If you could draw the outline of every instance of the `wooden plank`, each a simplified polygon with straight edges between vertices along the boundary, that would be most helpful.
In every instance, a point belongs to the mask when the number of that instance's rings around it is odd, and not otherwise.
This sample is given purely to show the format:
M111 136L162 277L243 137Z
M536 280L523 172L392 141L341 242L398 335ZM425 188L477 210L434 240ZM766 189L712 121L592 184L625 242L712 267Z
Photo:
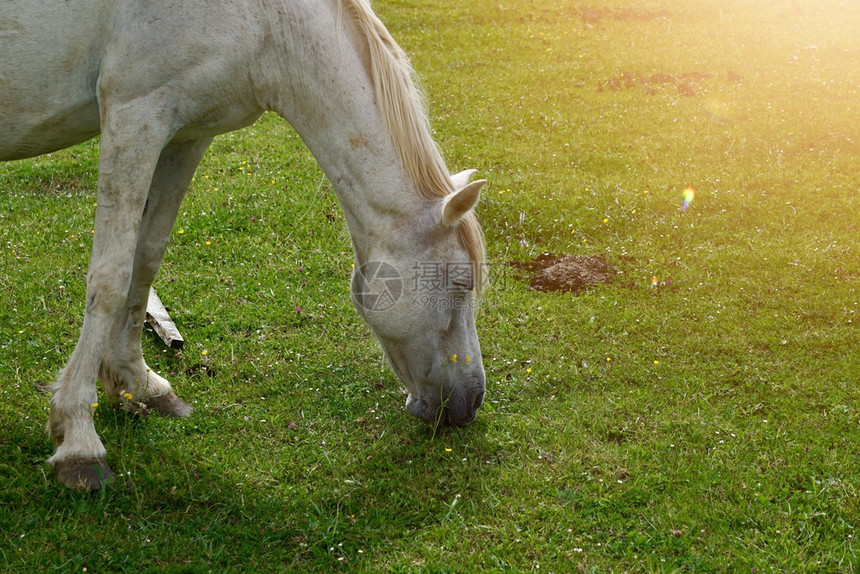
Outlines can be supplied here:
M146 313L146 320L152 327L165 344L170 348L180 350L184 344L184 340L173 322L154 288L151 288L149 294Z

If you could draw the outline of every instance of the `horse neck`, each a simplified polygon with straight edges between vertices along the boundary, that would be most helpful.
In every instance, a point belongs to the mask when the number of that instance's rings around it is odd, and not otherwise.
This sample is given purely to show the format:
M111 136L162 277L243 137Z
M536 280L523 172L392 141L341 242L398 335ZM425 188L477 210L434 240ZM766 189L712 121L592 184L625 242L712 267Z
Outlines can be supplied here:
M279 66L265 68L279 70L272 89L274 97L271 108L287 119L309 148L330 181L344 210L360 263L371 241L378 240L381 230L390 229L393 222L423 211L418 204L425 202L408 176L388 133L374 95L374 89L368 69L366 46L357 36L348 13L339 7L340 0L303 2L291 16L290 30L279 30L282 41L275 51L279 56Z

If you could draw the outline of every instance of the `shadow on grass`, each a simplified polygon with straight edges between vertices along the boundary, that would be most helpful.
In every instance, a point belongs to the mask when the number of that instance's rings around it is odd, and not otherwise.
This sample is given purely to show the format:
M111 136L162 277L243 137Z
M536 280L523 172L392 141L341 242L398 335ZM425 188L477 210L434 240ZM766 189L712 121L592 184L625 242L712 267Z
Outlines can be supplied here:
M194 426L196 417L206 435L223 420L222 416L199 411L184 423L152 417L148 419L106 407L96 414L96 426L110 453L108 459L117 477L94 494L73 491L60 486L45 461L52 449L49 440L27 428L11 429L1 442L4 516L0 519L6 551L0 553L1 570L22 571L67 567L72 571L211 571L257 571L273 567L323 571L337 566L378 564L384 550L406 544L418 529L461 519L461 513L476 513L482 483L497 476L498 456L485 438L487 424L480 420L467 428L436 431L408 419L393 421L382 438L352 425L343 431L356 449L345 461L336 461L333 468L323 468L314 448L305 443L296 448L293 459L282 456L278 476L264 470L252 477L235 468L247 464L242 452L195 453L195 436L177 425Z

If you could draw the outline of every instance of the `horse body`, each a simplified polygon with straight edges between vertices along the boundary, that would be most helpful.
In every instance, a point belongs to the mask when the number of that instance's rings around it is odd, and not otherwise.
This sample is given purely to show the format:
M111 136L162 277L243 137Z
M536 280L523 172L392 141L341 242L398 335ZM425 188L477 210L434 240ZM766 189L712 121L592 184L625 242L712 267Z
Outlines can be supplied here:
M0 65L0 159L18 159L42 154L90 139L99 133L99 117L95 94L95 83L98 73L98 61L94 56L100 52L100 46L92 44L100 25L97 19L84 26L79 24L92 20L94 15L88 10L82 15L79 2L59 6L55 3L34 1L25 3L0 3L0 44L2 48ZM58 29L45 25L42 19L47 12L52 12L47 19L57 19ZM78 26L70 26L64 19L75 21L81 15ZM66 12L66 18L58 18L59 13Z
M380 263L403 279L413 276L419 262L481 264L482 243L473 212L482 182L468 183L468 175L450 177L433 143L404 57L364 0L241 0L160 2L155 0L55 2L0 3L0 159L16 159L46 153L101 134L98 193L93 251L87 278L87 306L78 344L54 385L48 431L57 448L50 460L63 484L96 488L109 473L105 450L93 426L91 405L96 402L95 378L99 377L111 401L128 394L163 414L186 416L192 409L175 395L167 381L146 367L139 342L148 293L161 262L178 209L200 159L215 135L247 125L270 109L289 121L321 164L344 209L355 251L354 303L377 336L394 369L409 391L406 410L429 423L465 424L473 420L484 394L484 376L472 305L481 281L455 281L452 289L436 294L445 305L415 305L416 297L402 297L385 306L364 304L373 279L359 271ZM454 352L469 359L452 366L448 359Z
M0 36L3 40L0 74L0 159L18 159L46 153L88 140L101 132L105 112L119 105L142 106L159 98L165 108L151 110L160 116L149 121L167 124L173 142L200 139L246 126L258 118L264 110L248 82L259 63L253 57L263 41L263 29L252 30L247 21L251 8L260 9L254 2L182 3L89 1L83 2L55 2L47 0L0 5ZM128 125L123 127L132 132L142 126ZM245 36L239 36L236 30L246 30Z

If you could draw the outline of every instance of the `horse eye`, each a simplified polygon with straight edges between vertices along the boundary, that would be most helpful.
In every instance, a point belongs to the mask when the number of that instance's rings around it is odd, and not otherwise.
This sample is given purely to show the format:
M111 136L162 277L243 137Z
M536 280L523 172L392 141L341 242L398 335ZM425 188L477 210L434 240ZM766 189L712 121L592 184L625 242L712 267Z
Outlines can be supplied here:
M468 291L472 291L474 286L472 281L460 280L455 280L450 284L457 290Z

